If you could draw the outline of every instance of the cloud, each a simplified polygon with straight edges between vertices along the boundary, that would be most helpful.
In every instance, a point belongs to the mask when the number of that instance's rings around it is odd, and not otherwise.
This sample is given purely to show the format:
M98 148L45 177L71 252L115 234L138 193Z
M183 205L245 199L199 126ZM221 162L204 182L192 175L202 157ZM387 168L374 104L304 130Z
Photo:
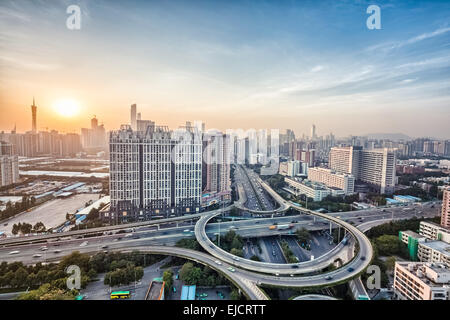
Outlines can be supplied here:
M432 32L424 33L406 40L400 41L392 41L371 46L366 49L366 51L373 51L380 50L386 52L406 46L412 44L428 39L436 37L446 33L450 31L450 27L446 27L444 28L440 28Z
M318 72L324 69L324 66L320 65L318 65L314 67L309 71L313 73Z

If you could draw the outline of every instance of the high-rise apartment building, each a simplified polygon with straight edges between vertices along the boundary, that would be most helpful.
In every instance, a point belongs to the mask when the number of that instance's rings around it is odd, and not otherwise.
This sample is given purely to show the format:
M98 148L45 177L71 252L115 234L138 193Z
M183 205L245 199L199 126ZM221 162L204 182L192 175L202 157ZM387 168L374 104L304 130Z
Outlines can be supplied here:
M203 191L209 193L220 193L224 197L229 198L231 190L230 172L231 154L230 137L218 131L209 131L203 135Z
M130 126L122 126L121 130L110 132L110 182L111 210L104 218L115 222L145 220L157 216L164 216L177 215L198 212L201 204L202 160L202 144L196 130L186 128L176 130L172 132L165 127L156 127L145 132L132 130Z
M94 116L91 120L91 128L81 128L81 144L84 149L99 148L106 149L107 147L106 133L105 129L103 125L98 125L98 119Z
M19 175L18 156L13 153L13 145L4 141L0 141L0 186L6 186L15 183L19 181Z
M445 188L443 191L442 207L441 212L441 225L446 228L450 228L450 187Z
M351 174L357 179L377 189L381 193L386 193L390 194L394 192L395 186L395 168L396 160L395 153L386 148L381 149L363 150L363 148L358 146L353 146L349 147L333 147L330 152L329 157L329 167L337 172Z

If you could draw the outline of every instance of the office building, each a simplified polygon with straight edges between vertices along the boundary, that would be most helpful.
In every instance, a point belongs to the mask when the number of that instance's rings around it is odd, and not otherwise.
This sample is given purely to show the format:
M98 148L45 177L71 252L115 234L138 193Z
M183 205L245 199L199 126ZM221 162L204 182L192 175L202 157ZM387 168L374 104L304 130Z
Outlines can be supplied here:
M325 184L326 186L338 188L344 190L345 195L349 195L354 193L354 189L355 179L353 175L349 174L342 173L338 173L330 169L324 168L309 168L308 173L308 180Z
M443 264L437 263L411 262L395 262L394 283L394 290L397 298L403 300L449 300L450 292L450 269Z

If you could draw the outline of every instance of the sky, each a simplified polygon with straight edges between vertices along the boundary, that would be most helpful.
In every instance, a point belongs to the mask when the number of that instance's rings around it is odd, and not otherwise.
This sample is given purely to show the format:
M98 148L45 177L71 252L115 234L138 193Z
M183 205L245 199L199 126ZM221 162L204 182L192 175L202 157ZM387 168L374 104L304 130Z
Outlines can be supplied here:
M333 133L338 136L359 135L374 133L401 133L414 137L425 136L450 139L450 1L444 1L235 1L192 1L39 0L1 0L0 5L0 129L9 132L15 125L20 133L31 129L31 106L34 95L38 109L38 130L55 129L61 132L79 132L81 127L88 127L94 114L109 131L129 122L129 106L135 102L142 117L174 129L188 120L203 120L208 128L226 129L231 128L268 128L293 129L298 135L310 133L311 124L315 123L318 136ZM70 30L66 27L67 7L74 4L81 8L81 30ZM365 24L369 16L365 9L373 3L381 8L381 29L369 30Z

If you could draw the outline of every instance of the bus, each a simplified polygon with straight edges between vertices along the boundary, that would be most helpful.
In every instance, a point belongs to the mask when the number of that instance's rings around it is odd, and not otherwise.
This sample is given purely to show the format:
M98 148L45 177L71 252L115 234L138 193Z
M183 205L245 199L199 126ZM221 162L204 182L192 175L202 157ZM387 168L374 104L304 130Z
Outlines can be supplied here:
M130 291L114 291L116 292L111 292L110 298L113 299L127 299L131 297Z

